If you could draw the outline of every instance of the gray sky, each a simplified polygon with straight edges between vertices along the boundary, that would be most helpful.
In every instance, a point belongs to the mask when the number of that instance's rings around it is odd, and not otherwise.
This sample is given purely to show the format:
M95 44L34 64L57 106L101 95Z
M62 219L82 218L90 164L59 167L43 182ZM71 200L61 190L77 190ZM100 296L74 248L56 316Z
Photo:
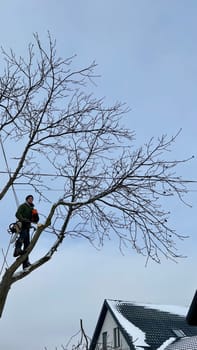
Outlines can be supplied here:
M32 40L32 32L38 32L41 38L45 41L48 29L57 41L58 53L65 58L77 53L76 65L89 65L94 59L98 64L97 72L102 75L97 81L95 92L98 97L106 96L107 103L119 100L128 104L132 110L124 119L125 126L136 131L136 145L143 144L151 138L163 134L174 135L182 127L182 131L173 148L173 156L180 158L196 155L196 106L197 52L196 40L197 32L197 2L193 0L152 0L146 1L134 0L38 0L0 0L1 8L0 35L0 44L5 48L12 48L19 54L24 55L28 43ZM189 235L189 239L178 244L180 250L188 256L177 264L164 260L160 266L150 262L145 268L145 260L133 251L126 251L122 257L116 245L109 242L101 251L94 250L87 242L67 240L53 260L25 279L12 286L0 324L0 348L4 350L44 350L45 345L50 350L67 342L68 338L79 329L79 319L82 318L88 334L92 335L104 298L124 299L148 303L176 304L184 306L190 304L197 285L195 275L197 261L196 256L197 233L196 228L196 187L188 194L188 200L194 207L189 208L175 202L172 206L172 224L176 229ZM5 247L8 239L6 232L7 224L15 212L15 204L11 192L4 203L0 203L1 217L4 216L1 228L0 248ZM191 163L180 167L180 172L185 178L196 179L196 157ZM44 248L44 238L32 256L32 261ZM18 198L22 202L26 193L19 191Z

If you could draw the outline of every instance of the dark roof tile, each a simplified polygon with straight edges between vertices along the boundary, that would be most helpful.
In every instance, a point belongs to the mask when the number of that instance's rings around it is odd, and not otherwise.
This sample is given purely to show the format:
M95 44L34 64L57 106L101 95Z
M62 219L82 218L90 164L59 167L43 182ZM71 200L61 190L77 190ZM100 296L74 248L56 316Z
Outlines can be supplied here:
M188 325L184 316L180 315L170 312L160 310L158 304L158 309L151 305L144 305L136 304L131 302L119 301L113 301L107 300L107 301L111 307L113 304L117 311L123 316L131 323L140 329L146 336L146 341L150 346L152 350L156 350L160 346L168 339L173 337L176 339L178 338L176 334L173 330L181 330L187 337L196 336L197 334L197 327L192 327ZM129 338L131 339L132 334L128 334ZM125 330L122 331L125 332Z

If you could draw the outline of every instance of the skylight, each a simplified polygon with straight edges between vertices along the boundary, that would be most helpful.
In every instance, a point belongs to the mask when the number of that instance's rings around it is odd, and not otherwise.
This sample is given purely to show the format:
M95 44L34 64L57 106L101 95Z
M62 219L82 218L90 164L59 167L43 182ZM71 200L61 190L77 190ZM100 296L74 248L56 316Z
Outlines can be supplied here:
M180 329L173 329L173 332L177 337L181 338L186 336L186 334Z

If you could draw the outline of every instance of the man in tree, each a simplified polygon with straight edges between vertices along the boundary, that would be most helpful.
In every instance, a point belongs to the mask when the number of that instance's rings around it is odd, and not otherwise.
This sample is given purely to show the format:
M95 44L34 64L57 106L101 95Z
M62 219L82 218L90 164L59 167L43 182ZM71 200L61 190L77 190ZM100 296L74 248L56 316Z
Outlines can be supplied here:
M23 254L28 246L29 246L30 240L30 231L31 223L36 223L39 221L39 217L36 209L34 209L33 199L34 199L32 195L28 195L25 202L18 207L16 214L17 219L22 223L22 227L20 233L20 237L17 239L13 256L16 257ZM23 263L23 269L27 268L30 264L28 257L27 257ZM23 244L23 250L21 249Z

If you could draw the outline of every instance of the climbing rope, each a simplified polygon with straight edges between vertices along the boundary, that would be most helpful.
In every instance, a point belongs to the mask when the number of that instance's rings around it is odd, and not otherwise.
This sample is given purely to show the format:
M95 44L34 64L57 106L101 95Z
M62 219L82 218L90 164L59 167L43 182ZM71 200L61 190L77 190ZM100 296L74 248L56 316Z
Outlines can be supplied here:
M10 171L6 155L5 150L3 144L2 138L0 134L0 142L1 146L4 159L7 169L8 174L10 179L11 179L11 171ZM11 185L14 197L16 202L16 206L18 207L19 205L19 201L14 187L13 182Z
M15 241L16 237L16 234L15 237L12 237L11 235L10 240L8 246L5 253L4 252L2 248L3 260L3 262L0 271L0 276L2 272L5 265L8 267L7 258L11 244ZM2 139L1 135L0 134L0 142L4 159L9 177L11 180L11 171L10 171L6 155ZM19 205L19 201L15 190L14 185L15 184L11 183L11 186L15 200L16 203L16 207L20 206ZM8 231L9 233L9 230Z

